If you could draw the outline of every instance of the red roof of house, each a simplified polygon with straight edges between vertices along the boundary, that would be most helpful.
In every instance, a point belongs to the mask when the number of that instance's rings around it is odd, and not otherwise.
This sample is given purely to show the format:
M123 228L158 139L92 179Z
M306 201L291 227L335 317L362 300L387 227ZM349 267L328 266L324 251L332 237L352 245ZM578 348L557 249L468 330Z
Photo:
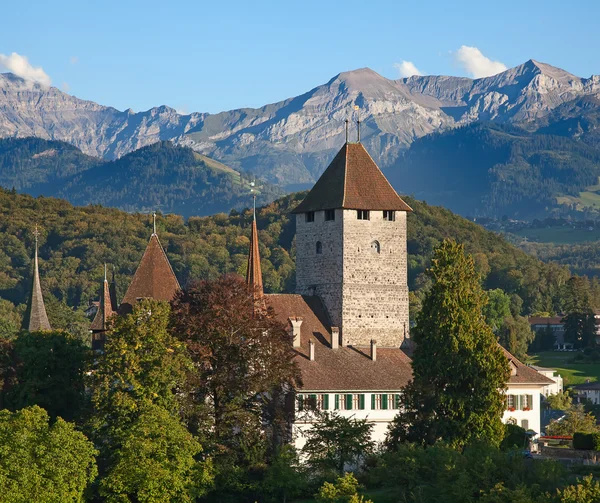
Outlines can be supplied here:
M398 195L361 143L346 143L342 148L305 198L293 211L293 213L343 208L348 209L413 211Z
M532 316L528 318L529 324L532 325L561 325L563 324L561 316L547 317Z
M540 384L544 385L553 384L554 381L538 372L531 367L524 364L513 355L501 346L504 353L508 360L514 364L516 368L516 375L510 375L509 384Z
M370 348L346 347L341 346L335 350L331 349L331 328L326 311L319 297L290 294L272 294L265 296L267 304L273 308L278 319L283 323L287 323L290 317L302 318L300 347L296 349L296 360L301 370L303 385L301 389L311 391L357 391L372 390L391 391L398 390L407 384L412 378L411 360L400 348L377 348L377 359L373 362L370 357ZM315 360L310 362L309 355L309 340L315 344Z

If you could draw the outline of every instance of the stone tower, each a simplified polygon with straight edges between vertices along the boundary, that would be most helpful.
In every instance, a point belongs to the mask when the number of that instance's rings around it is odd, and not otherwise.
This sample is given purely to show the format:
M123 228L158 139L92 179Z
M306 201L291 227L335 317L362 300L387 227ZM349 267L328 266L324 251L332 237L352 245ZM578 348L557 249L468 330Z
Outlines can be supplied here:
M397 194L361 143L346 143L306 197L294 211L296 215L296 294L320 296L326 306L332 325L339 327L343 345L368 346L373 339L385 347L400 347L409 332L409 302L408 297L406 232L407 212L413 211Z

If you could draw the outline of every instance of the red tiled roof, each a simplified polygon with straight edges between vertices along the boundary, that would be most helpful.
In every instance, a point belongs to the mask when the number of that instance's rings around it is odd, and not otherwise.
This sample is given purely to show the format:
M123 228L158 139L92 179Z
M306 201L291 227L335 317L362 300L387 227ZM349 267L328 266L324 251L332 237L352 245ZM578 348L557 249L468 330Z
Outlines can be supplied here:
M293 213L331 209L397 210L402 211L413 211L398 195L361 143L346 143L342 148L305 198L293 211Z
M501 346L500 346L508 360L514 364L516 368L516 375L511 375L508 384L541 384L546 385L555 383L554 381L538 372L534 369L524 364L514 356Z
M150 240L134 276L121 304L119 311L124 314L130 312L133 305L141 298L151 298L156 300L171 301L180 289L179 283L173 271L169 261L156 234L152 234Z
M301 334L301 346L296 349L296 359L301 371L303 384L302 389L306 391L359 391L372 390L391 391L398 390L407 384L412 378L411 360L401 349L389 348L377 348L377 359L373 362L370 357L370 348L340 347L335 350L331 349L331 336L330 323L325 309L318 297L289 294L266 295L266 303L273 308L278 319L285 324L290 317L302 317ZM309 340L315 344L315 361L309 361Z
M528 318L529 324L532 325L558 325L562 324L562 316L546 317L533 316Z

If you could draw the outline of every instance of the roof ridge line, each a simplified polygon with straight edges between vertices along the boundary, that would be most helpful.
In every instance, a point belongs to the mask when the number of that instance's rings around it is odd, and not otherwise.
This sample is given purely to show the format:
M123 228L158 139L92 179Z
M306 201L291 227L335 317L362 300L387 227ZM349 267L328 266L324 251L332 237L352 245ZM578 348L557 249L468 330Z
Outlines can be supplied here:
M346 191L347 179L348 153L349 149L348 148L348 142L347 140L344 146L345 150L344 175L344 179L342 191L342 209L345 208L346 204Z
M163 254L165 259L166 259L168 265L171 273L175 279L177 285L181 290L181 286L176 275L175 274L171 264L159 238L157 233L153 233L153 234L150 239L150 240L155 236L160 249Z

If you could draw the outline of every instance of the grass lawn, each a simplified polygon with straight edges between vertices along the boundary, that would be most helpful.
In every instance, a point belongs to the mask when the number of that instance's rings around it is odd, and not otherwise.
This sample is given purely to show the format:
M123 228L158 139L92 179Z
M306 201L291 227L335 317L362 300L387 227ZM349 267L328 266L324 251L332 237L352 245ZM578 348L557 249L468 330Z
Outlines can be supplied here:
M563 377L565 386L575 385L585 383L586 379L593 381L600 381L600 363L572 363L571 361L577 352L562 352L548 351L533 354L528 358L527 363L543 367L552 368L556 370Z
M531 241L542 243L567 244L587 242L600 240L600 229L595 229L591 231L584 229L573 228L566 226L564 227L553 227L536 229L530 228L523 229L516 231L511 231L512 234L525 238Z

